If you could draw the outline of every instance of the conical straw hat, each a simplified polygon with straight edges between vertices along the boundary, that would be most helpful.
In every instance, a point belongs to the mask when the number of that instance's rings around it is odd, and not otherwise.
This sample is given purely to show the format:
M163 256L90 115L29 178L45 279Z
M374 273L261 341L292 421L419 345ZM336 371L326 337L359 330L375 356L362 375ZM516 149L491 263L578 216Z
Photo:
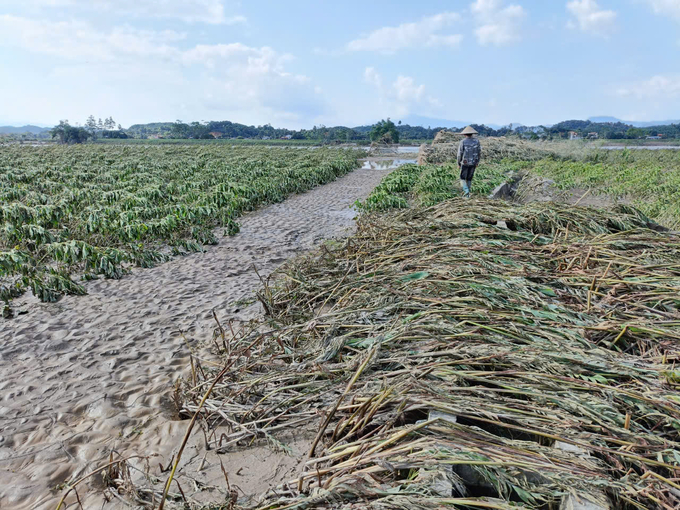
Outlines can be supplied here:
M467 134L478 134L478 133L475 129L470 126L467 126L460 134L466 135Z

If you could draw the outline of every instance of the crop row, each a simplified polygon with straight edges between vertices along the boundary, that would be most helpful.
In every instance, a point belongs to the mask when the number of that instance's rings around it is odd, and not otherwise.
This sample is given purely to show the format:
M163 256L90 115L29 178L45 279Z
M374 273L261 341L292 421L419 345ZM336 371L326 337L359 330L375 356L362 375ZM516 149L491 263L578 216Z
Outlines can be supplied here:
M561 161L550 159L535 162L530 167L531 172L554 179L557 186L564 189L576 187L590 189L597 193L624 200L638 208L655 221L670 228L680 229L680 150L644 150L596 151L591 150L580 154L573 155L571 160Z
M214 228L223 227L225 234L233 235L239 231L238 216L266 204L280 202L293 193L303 192L334 179L357 167L357 152L329 149L309 151L273 148L249 148L218 146L111 146L91 145L79 147L0 147L0 297L5 303L29 289L43 301L53 301L66 293L83 294L83 287L71 279L76 272L88 279L100 275L118 279L130 265L149 267L174 255L201 250L204 245L217 244Z
M410 203L422 206L430 206L451 198L458 197L462 195L459 178L460 171L456 165L451 163L443 165L436 165L432 164L420 166L413 164L404 165L384 178L364 202L358 204L363 211L381 211L397 208L407 208ZM478 169L473 184L473 194L477 196L486 196L497 186L506 180L508 176L517 172L529 163L503 161L482 163Z

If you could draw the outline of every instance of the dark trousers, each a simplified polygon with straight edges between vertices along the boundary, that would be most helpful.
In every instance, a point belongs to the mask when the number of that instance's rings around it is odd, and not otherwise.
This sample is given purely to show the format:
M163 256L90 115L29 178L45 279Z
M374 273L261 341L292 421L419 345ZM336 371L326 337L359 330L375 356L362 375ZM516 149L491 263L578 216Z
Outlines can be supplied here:
M461 168L460 179L466 181L472 181L473 179L476 168L476 166L474 166L462 165Z

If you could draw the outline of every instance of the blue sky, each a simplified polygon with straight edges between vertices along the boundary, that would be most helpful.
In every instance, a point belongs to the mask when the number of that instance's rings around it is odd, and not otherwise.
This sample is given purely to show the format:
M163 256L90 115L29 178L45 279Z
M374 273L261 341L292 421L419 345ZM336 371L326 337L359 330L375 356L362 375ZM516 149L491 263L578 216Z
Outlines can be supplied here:
M412 115L486 123L548 124L567 119L606 115L637 121L680 119L680 0L432 0L428 2L373 0L332 2L319 0L52 0L0 0L0 124L53 124L62 119L83 123L88 115L111 117L125 126L141 122L164 121L225 120L299 128L316 125L360 125L388 116L396 120Z

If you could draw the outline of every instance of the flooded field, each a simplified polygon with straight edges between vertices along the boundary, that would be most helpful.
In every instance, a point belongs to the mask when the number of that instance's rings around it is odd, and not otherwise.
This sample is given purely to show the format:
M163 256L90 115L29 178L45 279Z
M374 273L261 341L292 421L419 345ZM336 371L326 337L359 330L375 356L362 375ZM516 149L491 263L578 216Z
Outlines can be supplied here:
M417 154L419 151L420 147L414 146L402 146L398 148L398 152L404 154Z

